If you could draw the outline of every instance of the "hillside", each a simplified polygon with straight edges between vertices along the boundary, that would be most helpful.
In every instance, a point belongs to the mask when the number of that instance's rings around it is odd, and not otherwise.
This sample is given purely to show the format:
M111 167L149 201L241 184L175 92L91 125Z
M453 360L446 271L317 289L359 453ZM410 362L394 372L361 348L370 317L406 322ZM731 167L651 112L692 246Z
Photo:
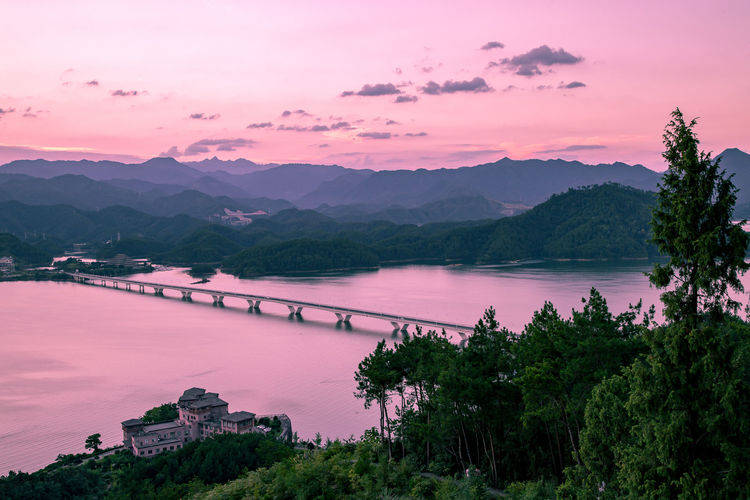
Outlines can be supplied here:
M314 211L289 209L241 228L211 225L188 216L164 217L153 216L125 207L112 207L98 211L84 211L68 206L29 206L14 202L0 203L0 230L17 234L30 231L58 238L64 242L89 241L106 254L121 252L171 263L217 262L236 253L263 246L284 264L263 264L271 254L248 253L261 266L248 272L280 272L288 264L288 270L311 270L311 265L289 264L304 261L313 245L272 246L303 238L310 242L344 241L361 247L343 245L345 252L361 253L365 247L378 258L373 264L392 261L454 261L489 264L522 259L545 259L648 258L656 255L648 242L650 211L655 194L612 184L572 190L558 195L522 214L497 220L433 223L421 225L397 224L387 221L341 222ZM230 262L229 269L241 271L248 266ZM105 245L105 240L114 240L119 232L122 241ZM353 267L369 266L373 261L357 263ZM351 267L340 263L332 267ZM316 269L331 268L327 264Z
M382 209L372 205L345 205L331 206L325 205L319 206L315 210L342 222L363 222L383 220L401 224L415 224L420 225L433 222L496 219L516 214L528 208L521 205L511 205L489 200L481 196L466 195L452 198L446 198L431 202L412 208L408 208L397 205Z
M538 204L554 194L576 187L612 182L647 190L655 189L660 174L639 165L632 166L622 163L593 165L561 160L525 160L519 161L505 158L493 163L455 169L380 171L367 175L341 177L325 183L296 202L301 206L310 208L324 204L332 205L358 203L388 205L399 204L409 208L426 202L467 194L477 194L494 201L532 205Z
M52 259L52 255L39 247L25 243L18 238L8 233L0 233L0 257L12 256L18 265L24 266L28 265L35 266L39 266L48 265Z

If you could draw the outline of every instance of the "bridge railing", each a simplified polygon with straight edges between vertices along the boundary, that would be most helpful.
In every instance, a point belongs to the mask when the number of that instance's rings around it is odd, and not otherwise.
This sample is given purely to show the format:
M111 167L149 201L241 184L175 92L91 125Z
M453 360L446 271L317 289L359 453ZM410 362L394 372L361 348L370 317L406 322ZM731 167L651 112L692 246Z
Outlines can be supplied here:
M82 273L66 273L75 279L83 282L90 281L101 281L105 286L107 282L130 285L134 285L144 288L152 288L155 294L162 295L164 290L173 290L182 292L183 298L189 300L193 293L203 294L212 296L215 305L223 305L223 298L228 297L246 300L254 308L259 308L261 302L279 303L288 307L291 313L299 315L304 307L327 311L335 314L339 320L348 323L351 316L359 316L385 320L391 323L395 328L406 332L409 325L417 325L455 331L463 337L473 332L473 326L437 321L421 318L326 304L312 302L293 299L204 288L151 282L117 277L105 276Z

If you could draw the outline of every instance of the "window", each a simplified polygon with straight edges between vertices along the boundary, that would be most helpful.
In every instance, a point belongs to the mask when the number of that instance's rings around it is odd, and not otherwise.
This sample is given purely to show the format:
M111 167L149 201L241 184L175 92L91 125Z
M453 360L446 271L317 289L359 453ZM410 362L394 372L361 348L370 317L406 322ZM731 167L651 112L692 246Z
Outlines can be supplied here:
M148 450L148 454L152 454L152 450Z

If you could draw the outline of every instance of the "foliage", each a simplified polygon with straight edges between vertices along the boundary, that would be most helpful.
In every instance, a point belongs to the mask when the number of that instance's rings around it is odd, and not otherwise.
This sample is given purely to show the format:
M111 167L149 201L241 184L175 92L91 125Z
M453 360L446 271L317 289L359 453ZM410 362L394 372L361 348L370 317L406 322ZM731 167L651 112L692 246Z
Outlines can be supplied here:
M389 460L387 452L378 439L370 434L357 443L336 441L330 442L322 449L308 450L297 456L278 463L268 468L261 468L225 485L218 486L198 496L205 499L242 498L265 499L298 498L340 499L368 498L416 498L467 499L488 498L486 483L478 476L456 480L419 473L412 463L404 460L397 461Z
M46 265L53 259L50 253L36 245L32 245L24 242L11 234L5 233L0 233L0 257L11 256L16 260L18 265L33 265L37 266Z
M141 419L145 424L163 422L176 420L178 417L177 403L165 403L155 407L145 412L145 413Z
M662 294L668 323L649 329L643 337L647 351L619 375L607 380L596 389L586 408L586 424L581 441L582 462L567 471L567 479L560 492L567 495L617 497L724 498L747 497L750 488L750 326L733 315L738 306L729 296L729 290L742 291L739 277L747 267L744 258L748 238L732 220L736 189L707 154L698 151L698 141L692 130L695 121L686 124L678 108L673 114L664 138L669 169L663 180L653 224L656 243L671 259L664 265L656 265L650 279L657 287L670 289Z
M30 474L12 472L6 477L0 477L0 498L9 499L44 498L48 499L67 498L182 498L207 489L212 485L235 479L245 472L261 467L268 467L293 455L293 451L289 446L259 434L223 434L201 441L190 442L177 451L158 455L148 460L136 457L127 451L118 452L111 455L86 461L78 466L55 463L42 470Z
M659 288L672 287L662 294L666 316L677 321L686 320L694 324L699 313L710 312L720 316L725 311L736 311L738 303L729 297L729 291L743 292L739 276L750 267L744 260L749 238L742 228L743 221L733 223L733 215L737 192L731 180L709 154L698 150L699 142L693 130L697 120L686 123L680 110L676 108L663 136L666 149L663 155L669 166L660 184L658 204L653 213L653 226L654 240L662 252L670 257L665 265L656 265L650 276L651 282Z
M17 234L32 230L45 233L67 243L91 241L103 256L119 253L149 257L155 262L188 264L224 262L226 270L238 275L272 274L354 267L374 267L380 263L408 261L429 262L461 261L471 263L498 263L510 260L548 258L594 259L599 258L648 258L656 255L648 225L651 208L655 202L654 194L613 184L605 185L576 189L554 196L523 214L494 221L471 221L417 225L399 224L383 221L359 222L340 222L310 210L287 209L241 228L213 225L187 216L161 217L149 215L124 207L112 207L98 211L85 211L66 206L29 206L14 202L0 203L0 227ZM102 245L103 240L112 240L119 232L122 240ZM328 251L336 243L342 248Z
M101 438L101 433L96 433L87 437L85 441L85 448L92 450L93 453L97 453L102 443Z
M194 264L188 272L192 277L204 277L209 276L215 274L216 270L214 266L210 264Z
M234 256L225 260L222 267L230 273L243 277L265 274L280 274L294 272L316 271L355 268L374 267L378 265L378 258L373 252L362 245L345 240L320 241L303 239L299 239L277 244L255 247L245 250Z

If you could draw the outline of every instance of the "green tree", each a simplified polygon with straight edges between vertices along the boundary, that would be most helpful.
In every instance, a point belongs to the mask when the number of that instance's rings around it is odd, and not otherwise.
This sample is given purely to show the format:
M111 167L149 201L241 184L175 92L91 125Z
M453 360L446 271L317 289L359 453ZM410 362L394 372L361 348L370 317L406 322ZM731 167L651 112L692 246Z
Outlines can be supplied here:
M656 266L649 279L659 288L671 287L662 296L668 323L645 332L644 341L649 350L619 376L600 384L586 408L586 426L582 439L583 465L569 472L561 493L605 497L625 496L660 498L725 498L746 497L750 491L750 326L733 315L738 305L728 293L743 290L739 278L747 267L744 258L748 238L732 220L736 189L708 154L698 151L698 141L693 131L695 119L686 124L679 109L673 113L664 137L669 168L660 190L658 207L654 212L654 238L661 251L670 257L666 264Z
M695 324L700 313L705 312L720 314L725 310L735 311L738 304L728 296L730 291L743 292L740 276L749 266L744 260L749 237L742 229L742 222L734 223L733 218L737 191L728 175L720 168L719 159L712 159L711 154L698 150L699 141L693 129L697 120L686 121L678 107L671 115L672 119L665 129L664 142L666 149L663 155L669 166L660 184L657 207L653 211L652 228L655 242L661 253L670 257L666 264L657 264L648 278L658 288L672 287L662 294L666 317L675 320L686 320L688 328Z
M369 408L373 401L377 401L380 411L380 431L382 439L388 443L389 458L391 453L391 432L390 419L388 413L388 404L390 400L390 393L395 390L400 381L399 373L394 366L394 351L386 347L385 340L381 340L374 351L361 362L355 375L355 380L357 384L357 390L356 397L364 399L365 407Z
M144 423L157 423L175 420L179 417L176 403L164 403L145 412L145 413L141 419Z
M101 433L96 433L87 437L85 441L85 448L92 450L93 453L97 453L102 443L101 438Z

